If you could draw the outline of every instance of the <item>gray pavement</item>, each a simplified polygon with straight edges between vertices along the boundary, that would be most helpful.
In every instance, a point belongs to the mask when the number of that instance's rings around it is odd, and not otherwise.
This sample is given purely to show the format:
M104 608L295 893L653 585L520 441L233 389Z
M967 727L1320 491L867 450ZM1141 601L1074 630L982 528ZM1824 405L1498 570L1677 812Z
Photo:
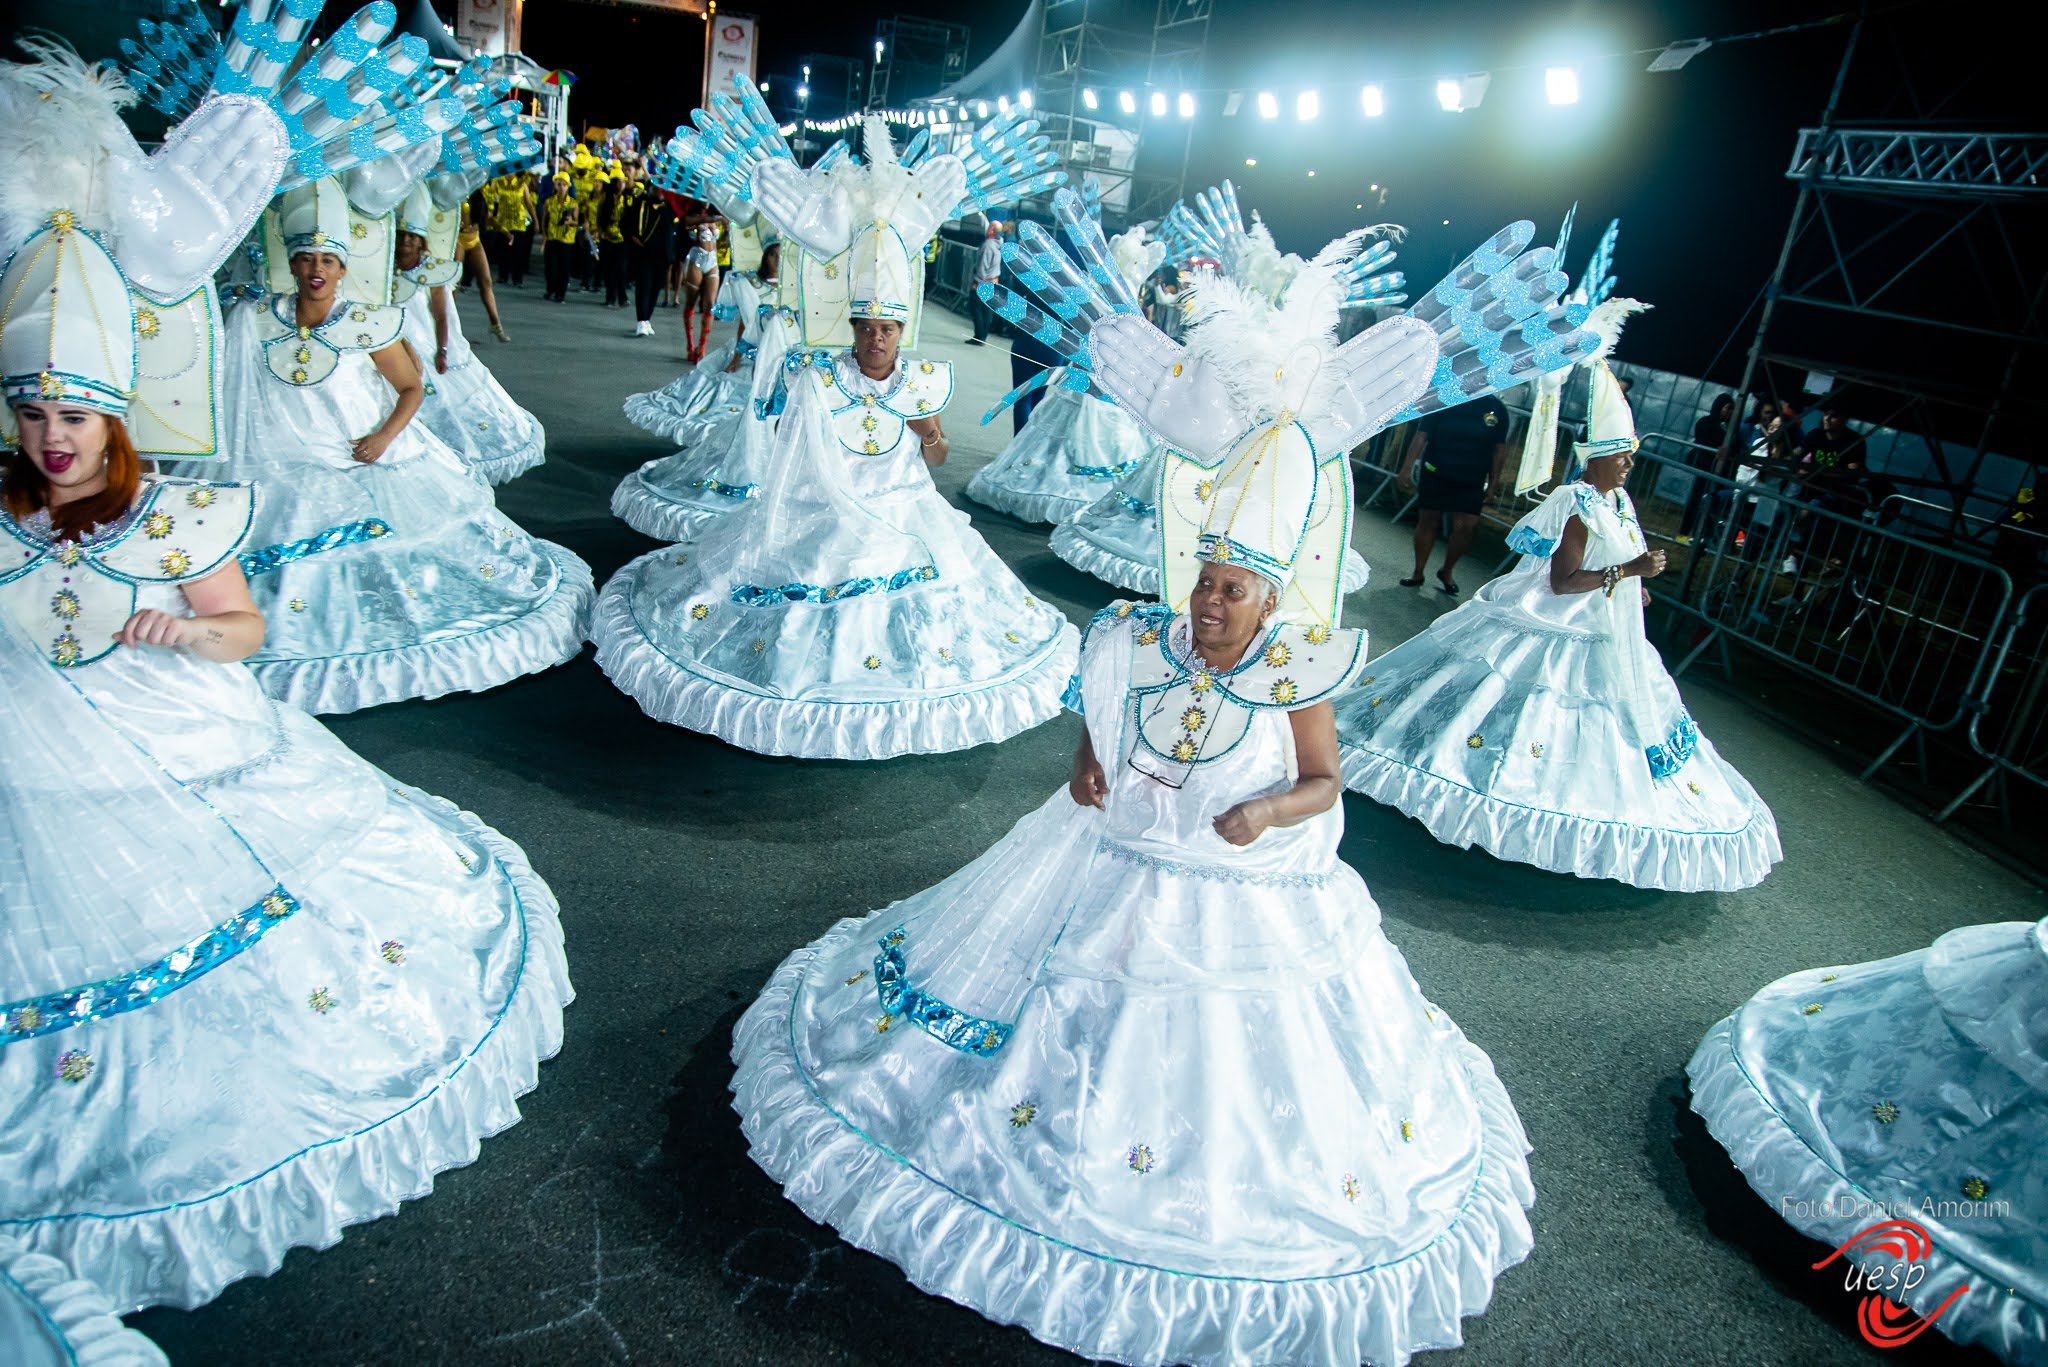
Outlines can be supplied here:
M481 695L395 705L332 721L341 739L397 776L471 808L522 844L560 899L578 1000L521 1122L394 1217L351 1229L334 1249L293 1252L277 1275L236 1284L204 1309L133 1316L180 1364L1053 1363L1074 1359L910 1287L890 1264L849 1248L798 1213L748 1160L726 1092L732 1024L780 958L837 920L912 893L970 860L1063 781L1079 722L1066 716L994 748L866 765L765 759L647 719L605 680L588 653L568 665ZM1835 757L1771 725L1734 695L1686 681L1698 722L1775 808L1787 859L1761 887L1736 895L1673 896L1553 875L1437 844L1416 822L1349 796L1344 856L1365 875L1419 983L1494 1060L1533 1141L1535 1252L1500 1278L1489 1312L1467 1323L1466 1348L1417 1359L1466 1365L1963 1362L1937 1334L1883 1356L1863 1345L1838 1277L1809 1270L1825 1250L1796 1236L1751 1193L1686 1108L1683 1065L1705 1029L1765 983L1792 970L1899 954L1959 924L2040 917L2041 892L1853 777ZM473 296L461 308L480 353L549 430L548 464L499 492L509 515L588 558L601 579L651 545L607 513L616 480L668 448L623 420L620 399L677 374L683 342L672 310L647 340L590 294L547 305L533 276L522 291L500 290L512 345L491 342ZM1043 530L962 501L965 480L1008 439L1008 415L984 429L975 420L1008 387L1006 347L965 348L963 322L935 310L921 350L959 363L953 454L938 482L1038 595L1081 621L1117 593L1052 557ZM1453 604L1433 588L1403 590L1408 532L1367 511L1353 534L1374 575L1347 611L1385 650ZM1469 592L1492 558L1483 551L1461 569Z

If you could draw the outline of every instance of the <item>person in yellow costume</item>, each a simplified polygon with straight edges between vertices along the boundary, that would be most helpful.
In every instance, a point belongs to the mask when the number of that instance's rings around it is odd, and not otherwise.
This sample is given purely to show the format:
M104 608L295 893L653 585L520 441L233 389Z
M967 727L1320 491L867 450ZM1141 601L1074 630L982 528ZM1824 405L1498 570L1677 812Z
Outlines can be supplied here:
M545 299L555 302L565 301L571 261L580 229L580 217L569 174L558 172L553 179L552 190L544 209L544 243Z
M486 209L485 230L497 254L497 282L518 286L523 283L533 215L533 192L531 178L522 172L495 177L482 187Z
M587 291L595 288L598 226L595 215L603 172L603 165L586 147L578 145L571 156L571 179L581 220L574 244L572 275L579 288Z

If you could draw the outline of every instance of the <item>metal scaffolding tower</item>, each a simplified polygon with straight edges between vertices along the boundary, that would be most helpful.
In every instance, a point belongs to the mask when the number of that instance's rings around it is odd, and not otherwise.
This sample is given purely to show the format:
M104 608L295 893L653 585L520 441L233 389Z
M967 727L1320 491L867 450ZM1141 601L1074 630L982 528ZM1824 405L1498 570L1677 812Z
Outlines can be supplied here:
M966 72L971 31L968 25L943 23L900 15L877 22L875 38L877 60L872 70L867 102L868 109L895 107L930 96L960 78Z
M1092 175L1101 186L1106 218L1124 224L1160 217L1184 192L1194 119L1181 114L1181 95L1201 88L1213 0L1047 0L1034 90L1035 108L1064 165L1075 179Z
M1801 131L1786 174L1799 184L1798 196L1746 361L1740 403L1753 393L1798 396L1814 373L1831 378L1829 394L1849 415L1923 437L1936 477L1913 481L1954 508L1952 539L1971 540L1966 512L1988 452L2048 464L2037 435L2048 414L2048 255L2038 248L2048 237L2048 134L1999 127L2029 117L2025 96L1974 48L1929 49L1930 30L1912 15L1865 4L1853 24L1819 126Z

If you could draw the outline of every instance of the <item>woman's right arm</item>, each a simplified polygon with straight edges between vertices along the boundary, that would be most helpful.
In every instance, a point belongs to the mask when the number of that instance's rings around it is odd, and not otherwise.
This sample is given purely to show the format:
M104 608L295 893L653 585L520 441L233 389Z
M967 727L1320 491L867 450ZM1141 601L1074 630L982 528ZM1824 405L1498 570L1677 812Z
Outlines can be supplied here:
M1561 595L1579 594L1608 588L1608 571L1581 569L1587 542L1587 534L1583 521L1575 515L1567 521L1557 547L1550 559L1550 583L1553 591ZM1662 550L1649 551L1618 567L1621 577L1653 578L1664 571L1666 556Z

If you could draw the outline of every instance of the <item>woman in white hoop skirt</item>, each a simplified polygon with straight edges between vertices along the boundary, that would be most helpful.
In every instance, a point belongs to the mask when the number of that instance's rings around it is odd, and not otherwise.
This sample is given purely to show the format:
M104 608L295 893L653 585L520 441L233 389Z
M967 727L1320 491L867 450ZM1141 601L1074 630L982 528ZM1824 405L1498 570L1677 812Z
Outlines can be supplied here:
M301 710L270 700L242 664L265 634L238 561L255 512L249 485L145 478L124 417L167 407L127 348L135 316L121 268L63 214L14 253L0 290L24 303L0 327L0 372L22 449L6 463L0 519L0 849L0 1233L102 1285L118 1308L201 1305L234 1279L273 1272L292 1247L328 1247L346 1226L390 1213L519 1118L517 1101L558 1046L569 988L555 901L514 844L447 802L397 783L350 752Z
M1439 351L1430 326L1396 318L1342 348L1334 345L1336 270L1320 263L1287 318L1262 302L1224 292L1181 349L1128 311L1077 313L1111 394L1189 451L1168 467L1161 567L1166 603L1112 605L1092 622L1070 697L1087 724L1068 785L958 874L866 918L843 922L784 962L735 1030L735 1101L755 1159L805 1212L902 1267L915 1284L1076 1353L1122 1363L1401 1365L1413 1352L1459 1344L1462 1318L1485 1309L1496 1276L1530 1251L1528 1141L1490 1062L1416 986L1361 878L1337 858L1343 827L1331 698L1363 667L1364 633L1334 627L1344 520L1315 517L1318 504L1350 496L1349 467L1315 452L1347 449L1422 394ZM1086 256L1089 236L1064 194L1053 205ZM1264 327L1286 365L1272 365L1245 325ZM1064 257L1041 246L1045 274L1059 279ZM1039 322L1000 294L997 308Z
M235 478L260 480L264 490L249 558L251 590L271 627L250 666L271 695L318 713L345 712L398 700L487 689L574 658L584 641L594 590L587 565L566 549L527 534L496 507L488 483L415 417L425 392L417 366L400 341L406 309L349 302L340 287L348 267L350 211L337 182L324 179L285 193L276 207L296 289L237 307L229 319L225 352L229 471Z
M2048 1362L2048 1128L2048 919L1957 928L1923 949L1874 962L1804 971L1774 982L1709 1031L1688 1065L1693 1106L1757 1193L1800 1231L1834 1248L1855 1241L1844 1257L1878 1276L1877 1286L1911 1311L1880 1326L1901 1338L1923 1319L1958 1343L1981 1345L2009 1362L2035 1367ZM1889 1217L1912 1220L1931 1243L1906 1250L1921 1274L1907 1286L1899 1251L1858 1235Z
M1443 842L1558 872L1674 891L1731 891L1760 882L1782 855L1775 818L1753 788L1702 736L1644 630L1642 579L1662 571L1663 553L1649 551L1624 486L1637 440L1626 402L1607 367L1596 364L1584 477L1564 484L1514 527L1508 545L1523 556L1515 568L1378 660L1336 707L1346 786L1413 816Z
M415 184L398 208L393 302L405 308L405 337L422 364L425 393L417 420L492 485L501 485L544 463L546 434L538 420L513 400L468 343L450 287L461 277L462 263L452 258L460 212L437 208L424 181Z
M777 380L789 337L788 312L779 302L780 243L769 241L757 272L731 272L722 279L720 308L733 307L739 324L733 343L715 350L664 389L629 396L623 405L627 417L643 430L676 442L679 448L668 456L648 462L622 480L611 496L612 513L643 534L665 542L688 540L712 520L759 493L774 425L755 408Z

